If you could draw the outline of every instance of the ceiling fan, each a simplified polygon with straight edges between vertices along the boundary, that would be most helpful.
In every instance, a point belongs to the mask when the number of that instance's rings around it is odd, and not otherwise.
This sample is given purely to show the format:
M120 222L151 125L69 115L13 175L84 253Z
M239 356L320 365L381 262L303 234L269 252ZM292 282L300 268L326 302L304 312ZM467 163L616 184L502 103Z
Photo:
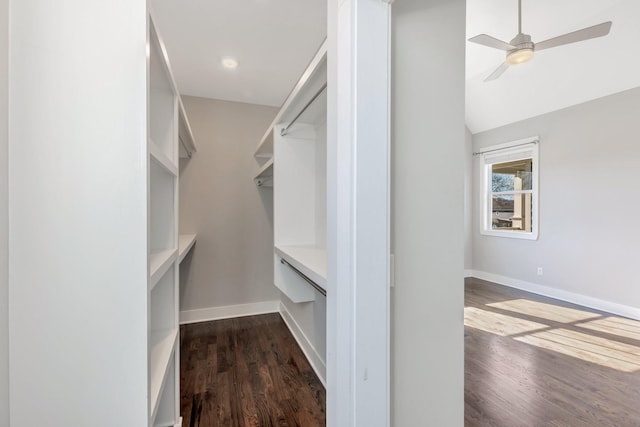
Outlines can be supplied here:
M537 43L532 42L530 35L522 33L521 25L522 21L521 16L521 0L518 0L518 34L508 43L485 34L478 35L469 39L469 41L486 46L506 51L506 60L492 73L484 80L485 82L494 80L501 76L510 66L524 63L532 59L534 52L550 48L595 38L604 36L609 33L612 23L611 21L606 22L562 35Z

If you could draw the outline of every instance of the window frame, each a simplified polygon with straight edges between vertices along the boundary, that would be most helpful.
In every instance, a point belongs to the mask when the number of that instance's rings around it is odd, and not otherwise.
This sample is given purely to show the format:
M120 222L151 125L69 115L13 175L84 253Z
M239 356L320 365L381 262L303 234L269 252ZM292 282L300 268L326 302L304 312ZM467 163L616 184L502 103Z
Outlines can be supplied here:
M539 136L527 138L487 147L478 152L480 160L480 233L484 235L529 240L537 240L539 235ZM530 191L532 195L531 231L501 230L492 229L492 196L501 192L493 192L491 188L492 178L492 165L517 160L528 159L532 159L532 187ZM522 194L530 192L526 189Z

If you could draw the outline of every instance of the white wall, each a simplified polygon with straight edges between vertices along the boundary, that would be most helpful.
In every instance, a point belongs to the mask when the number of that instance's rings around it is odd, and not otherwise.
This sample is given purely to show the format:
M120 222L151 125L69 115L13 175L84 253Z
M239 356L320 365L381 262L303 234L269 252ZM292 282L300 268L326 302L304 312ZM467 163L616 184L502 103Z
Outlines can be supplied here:
M46 0L11 1L10 36L9 138L10 292L10 419L12 427L51 426L143 426L147 424L147 181L146 0L65 0L64 5Z
M0 7L0 61L0 427L9 427L9 348L8 323L9 319L8 310L8 160L8 55L8 21L9 4L8 0L0 0Z
M532 241L479 235L478 180L478 164L474 161L473 269L478 271L546 287L556 294L566 292L629 307L640 307L640 293L637 286L637 262L640 256L640 222L635 219L640 209L638 186L640 171L640 145L638 141L640 109L640 87L603 98L474 135L474 149L534 135L540 135L540 232L538 241ZM544 276L536 276L536 267L544 267Z
M473 217L473 211L472 207L473 203L473 160L472 156L473 150L473 136L467 127L465 127L464 156L464 244L464 264L465 274L468 274L472 268L473 252L473 229L472 225Z
M397 0L393 5L393 142L394 146L393 189L395 193L393 226L396 261L396 284L392 294L392 421L393 426L441 426L454 427L463 425L463 268L464 247L463 222L464 181L463 176L465 131L464 112L465 0Z
M192 127L198 150L189 161L181 160L180 181L180 233L198 232L197 243L191 255L182 265L181 302L181 319L205 320L224 312L210 309L279 300L279 294L273 283L273 189L265 187L258 188L252 179L260 167L253 156L256 146L278 111L273 107L184 96L184 104ZM277 303L271 307L277 310ZM252 306L243 308L252 310ZM188 270L188 277L183 273Z

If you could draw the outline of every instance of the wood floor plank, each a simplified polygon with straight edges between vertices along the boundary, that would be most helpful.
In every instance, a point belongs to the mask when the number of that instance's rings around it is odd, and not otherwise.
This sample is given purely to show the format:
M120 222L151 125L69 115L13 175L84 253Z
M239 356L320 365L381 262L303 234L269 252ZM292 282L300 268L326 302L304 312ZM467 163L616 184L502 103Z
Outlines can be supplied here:
M465 427L530 427L547 426L580 427L603 427L607 426L640 427L640 343L632 336L640 326L640 322L471 278L467 281L465 292L465 309L469 316L465 320ZM544 325L541 329L512 328L507 325L510 317L516 325L526 325L526 321ZM584 327L585 323L594 327Z
M181 414L183 418L183 427L266 427L270 426L303 427L324 426L326 422L325 407L326 401L325 390L278 313L187 325L181 326Z

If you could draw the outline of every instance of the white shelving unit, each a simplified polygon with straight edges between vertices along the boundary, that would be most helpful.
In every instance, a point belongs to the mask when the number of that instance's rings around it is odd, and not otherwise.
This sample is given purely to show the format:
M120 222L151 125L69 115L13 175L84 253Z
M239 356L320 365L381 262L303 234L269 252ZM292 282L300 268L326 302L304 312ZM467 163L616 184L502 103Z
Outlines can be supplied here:
M326 128L327 109L326 88L327 77L326 63L326 41L320 48L301 77L257 147L254 156L263 163L255 178L257 186L274 186L274 284L294 303L314 301L319 293L326 294Z
M195 235L178 239L178 201L179 157L190 157L195 150L194 138L173 77L164 45L150 15L149 22L149 39L148 136L148 272L148 397L149 426L177 426L181 424L179 409L179 321L178 317L179 303L179 264L195 241Z

